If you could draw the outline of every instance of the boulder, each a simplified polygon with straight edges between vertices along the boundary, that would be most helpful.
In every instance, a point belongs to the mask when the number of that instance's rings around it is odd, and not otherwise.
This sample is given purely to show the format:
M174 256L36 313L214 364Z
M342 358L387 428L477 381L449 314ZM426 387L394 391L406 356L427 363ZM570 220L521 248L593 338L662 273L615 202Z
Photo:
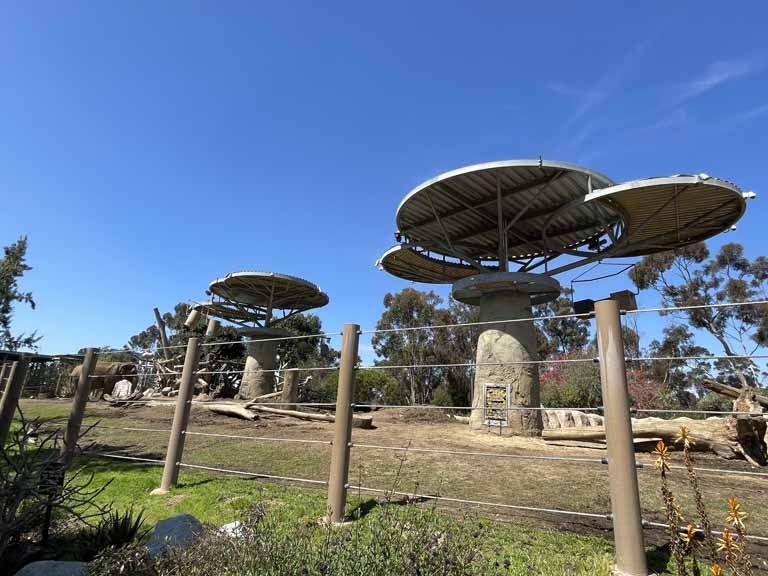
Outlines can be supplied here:
M113 389L111 396L116 399L126 399L131 395L132 384L129 380L123 379L116 383Z
M185 548L191 544L199 537L203 535L204 529L202 525L194 516L187 514L179 514L161 521L156 524L146 545L150 557L155 558L161 556L169 547Z
M17 576L84 576L87 571L87 566L85 562L65 561L55 561L47 560L41 561L33 562L25 566L14 575Z
M233 537L240 536L242 532L242 523L239 521L235 521L224 525L219 528L219 532L226 536Z

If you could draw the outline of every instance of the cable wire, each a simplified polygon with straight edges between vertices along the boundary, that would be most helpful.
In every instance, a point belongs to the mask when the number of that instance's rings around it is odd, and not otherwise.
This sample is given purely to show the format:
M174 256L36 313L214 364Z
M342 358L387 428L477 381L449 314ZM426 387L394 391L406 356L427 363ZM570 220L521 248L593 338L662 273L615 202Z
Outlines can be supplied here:
M461 451L457 450L435 449L408 447L400 447L368 444L350 443L349 446L356 448L383 449L397 451L459 455L519 459L569 462L607 464L607 460L599 458L579 458L533 455L526 455L486 452Z
M643 520L642 522L643 526L655 528L663 528L668 529L670 524L649 521ZM745 538L756 541L768 542L768 537L762 536L749 535L745 535ZM722 535L724 533L722 531L712 530L712 534L718 535ZM701 528L697 526L696 530L701 532Z
M243 471L226 469L199 465L188 464L179 462L178 465L182 467L205 470L224 473L240 475L262 478L278 480L290 481L307 483L321 485L328 485L328 481L291 477L279 476L259 473L255 473Z
M411 493L371 488L351 485L347 485L347 489L379 493L405 496L415 499L420 499L442 501L484 506L497 507L509 509L557 514L586 517L604 519L610 519L610 515L557 509L524 506L480 501L439 496L432 495Z
M235 435L214 433L209 433L189 431L182 432L187 435L193 435L209 437L214 437L238 439L243 439L265 441L273 441L299 443L318 444L332 445L332 441L315 440L307 439L280 438L272 437L263 437L239 435Z

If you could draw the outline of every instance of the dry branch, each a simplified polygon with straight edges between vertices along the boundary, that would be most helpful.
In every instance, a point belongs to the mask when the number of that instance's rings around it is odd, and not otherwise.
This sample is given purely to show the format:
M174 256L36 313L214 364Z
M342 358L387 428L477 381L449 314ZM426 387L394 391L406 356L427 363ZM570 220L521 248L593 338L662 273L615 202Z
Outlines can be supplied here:
M733 387L710 379L704 379L701 383L704 387L725 396L736 399L745 391L745 389ZM768 396L758 394L754 392L754 401L764 408L768 408Z
M230 416L252 421L258 418L259 415L243 407L232 404L208 404L204 406L212 412L223 415Z
M250 409L272 414L297 418L305 420L314 421L335 422L335 416L330 414L303 412L292 410L279 409L260 405L252 405ZM372 416L365 415L363 416L353 415L352 420L352 427L359 428L369 429L373 428Z

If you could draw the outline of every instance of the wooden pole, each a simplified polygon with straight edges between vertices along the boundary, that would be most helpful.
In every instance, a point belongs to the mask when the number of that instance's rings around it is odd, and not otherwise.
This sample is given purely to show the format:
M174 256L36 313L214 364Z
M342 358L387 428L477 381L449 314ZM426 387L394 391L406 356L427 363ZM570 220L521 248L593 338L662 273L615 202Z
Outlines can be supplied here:
M600 374L605 417L610 494L616 558L615 573L630 576L648 576L648 571L645 553L639 491L634 450L633 437L619 307L617 300L607 299L595 303Z
M190 413L195 380L195 374L199 358L198 347L199 342L198 338L191 337L188 341L172 428L165 461L163 474L160 487L152 491L152 495L162 495L167 493L169 489L176 486L178 478Z
M335 418L335 431L334 435L328 492L328 513L330 523L336 524L342 523L344 519L347 491L352 423L356 365L358 354L358 347L360 326L356 324L345 324L343 331L343 337L339 372Z
M85 354L77 385L73 399L70 414L68 419L64 437L64 443L61 450L60 463L65 470L69 465L74 456L74 452L80 435L80 431L85 410L89 395L91 383L91 375L96 363L96 354L94 348L88 348Z
M26 377L29 361L26 355L22 354L20 360L12 364L8 375L7 382L0 404L0 446L4 445L8 435Z

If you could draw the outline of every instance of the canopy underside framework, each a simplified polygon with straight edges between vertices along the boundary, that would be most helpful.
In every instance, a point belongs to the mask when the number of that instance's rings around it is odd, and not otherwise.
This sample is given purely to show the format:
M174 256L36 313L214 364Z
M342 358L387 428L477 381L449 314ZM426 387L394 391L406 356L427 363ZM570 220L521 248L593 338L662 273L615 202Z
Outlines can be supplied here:
M267 327L304 311L324 306L329 302L328 296L316 285L306 280L292 276L268 272L236 272L215 280L209 286L208 293L211 297L210 301L195 305L200 311L243 327Z
M607 258L642 255L675 249L710 237L731 227L744 213L746 195L732 183L702 175L682 175L633 181L618 185L602 174L570 164L539 160L513 160L471 166L440 175L415 188L404 199L397 210L398 245L387 251L376 264L397 277L419 282L448 283L474 275L500 271L536 272L551 276L582 265Z

